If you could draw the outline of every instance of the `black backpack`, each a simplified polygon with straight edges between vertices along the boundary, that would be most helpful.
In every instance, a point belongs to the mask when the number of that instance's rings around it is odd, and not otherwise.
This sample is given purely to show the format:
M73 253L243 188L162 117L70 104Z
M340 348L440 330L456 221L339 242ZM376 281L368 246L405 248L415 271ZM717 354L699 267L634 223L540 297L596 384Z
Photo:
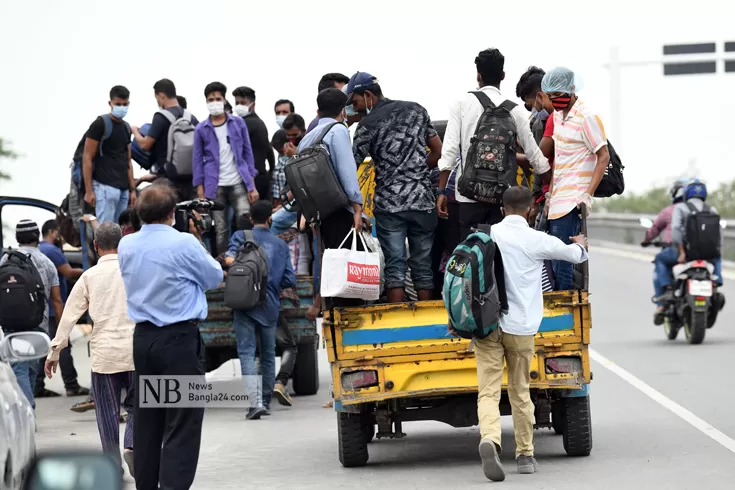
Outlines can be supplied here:
M286 165L285 170L287 186L281 193L285 196L290 189L297 204L304 216L308 224L317 224L328 218L337 211L348 206L350 202L345 193L336 175L328 149L323 143L324 136L335 126L342 123L336 122L329 125L312 145L293 157Z
M515 103L506 100L497 107L484 92L473 92L485 109L478 121L467 156L462 168L462 173L456 185L461 195L471 200L493 204L502 204L502 196L505 190L512 186L516 186L518 170L516 158L517 127L510 112L516 107Z
M268 264L265 252L255 240L251 230L245 230L245 243L238 251L233 265L229 268L225 282L224 299L226 306L234 310L246 311L265 303L267 298Z
M0 266L0 325L6 333L33 330L38 330L40 325L43 321L47 305L44 285L41 277L29 254L14 250L7 252L7 261Z
M624 192L625 184L623 174L624 167L619 156L608 139L607 143L609 154L609 163L604 175L593 196L605 198L615 195L620 195Z
M721 234L720 217L717 213L712 212L712 208L705 203L702 211L698 211L696 207L688 201L686 204L690 212L686 219L685 226L686 234L685 247L687 260L703 260L708 261L716 259L720 257Z

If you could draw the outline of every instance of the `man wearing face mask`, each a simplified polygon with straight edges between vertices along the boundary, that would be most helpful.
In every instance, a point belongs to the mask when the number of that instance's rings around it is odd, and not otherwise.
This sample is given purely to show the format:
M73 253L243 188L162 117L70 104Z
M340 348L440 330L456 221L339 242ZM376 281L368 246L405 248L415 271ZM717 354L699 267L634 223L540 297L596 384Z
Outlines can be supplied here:
M71 267L62 250L63 242L56 220L49 220L43 224L41 229L42 239L38 247L43 254L50 259L56 268L59 282L59 289L62 303L66 302L68 294L68 281L75 281L83 274L83 269ZM70 346L60 357L59 362L67 396L89 395L89 390L79 385ZM55 392L45 389L43 371L41 367L36 379L35 392L35 397L58 396ZM52 339L56 334L58 322L54 312L53 303L49 299L49 335Z
M283 130L283 124L286 118L290 114L295 113L295 107L292 101L285 99L279 99L274 106L274 110L276 118L276 122L279 128Z
M349 103L356 112L364 114L355 133L353 148L354 160L360 163L370 154L375 166L375 187L374 208L377 236L385 255L385 287L389 303L404 302L406 271L409 267L419 300L431 300L434 288L431 254L438 219L433 186L432 169L436 167L442 151L442 144L425 108L414 102L396 101L385 98L377 79L366 72L357 72L350 80L346 90ZM406 257L406 240L409 246L410 258Z
M171 375L205 376L204 349L198 327L199 321L206 319L208 310L205 291L219 286L223 280L222 267L208 252L201 241L201 232L190 219L188 233L180 233L173 228L177 199L176 190L160 180L140 192L136 210L143 225L140 231L126 236L118 244L118 261L127 296L127 316L136 324L133 337L133 357L136 375L164 376ZM136 485L141 489L189 489L193 483L198 462L204 409L173 406L162 408L144 408L137 389L134 409L135 425L133 432L134 461ZM218 112L224 112L223 101Z
M185 117L190 117L191 126L195 127L199 122L195 117L179 105L175 85L170 79L162 79L153 84L154 93L159 110L153 117L150 127L146 135L142 135L138 127L133 126L132 130L137 144L141 150L151 153L152 171L160 177L165 177L174 185L177 191L179 202L193 199L195 195L192 183L192 176L188 175L182 176L168 175L165 166L168 155L168 135L172 122L162 111L168 112L175 120Z
M570 243L568 237L577 235L581 228L581 217L578 209L581 204L586 204L588 214L592 206L592 198L608 167L609 155L604 127L599 113L579 99L576 94L577 86L574 73L568 68L556 67L543 77L541 87L555 109L554 122L555 163L548 207L549 232L566 243ZM571 262L555 261L553 266L557 290L568 290L573 288L573 270Z
M275 159L270 143L267 129L263 121L255 112L256 102L256 96L254 90L244 85L235 89L231 94L235 97L236 105L234 109L235 114L245 120L252 148L254 159L254 164L258 174L255 178L255 185L261 199L268 199L270 194L273 169L275 169ZM273 200L279 196L272 196ZM266 160L269 165L266 169Z
M212 82L205 87L205 96L210 117L198 125L195 131L193 159L193 183L196 187L198 198L215 200L234 209L235 215L239 216L248 212L251 204L259 199L259 193L256 187L255 176L259 175L254 165L253 154L246 124L242 118L227 114L224 110L226 88L221 82ZM229 229L227 217L227 209L212 212L215 227L217 255L226 251L229 241Z
M525 102L525 107L531 114L531 130L534 138L553 170L554 150L553 134L554 126L554 118L549 115L554 112L549 100L541 89L541 82L545 73L542 69L532 66L521 77L516 87L516 95ZM544 183L542 178L535 178L532 192L534 199L531 216L531 225L542 231L546 231L546 222L544 208L546 202L545 195L550 187L548 183Z
M110 113L99 117L91 124L86 134L82 169L85 193L84 201L95 209L96 218L101 222L116 222L121 212L130 205L134 205L136 197L130 146L131 140L131 127L122 119L127 115L130 95L129 90L122 86L115 86L110 91Z

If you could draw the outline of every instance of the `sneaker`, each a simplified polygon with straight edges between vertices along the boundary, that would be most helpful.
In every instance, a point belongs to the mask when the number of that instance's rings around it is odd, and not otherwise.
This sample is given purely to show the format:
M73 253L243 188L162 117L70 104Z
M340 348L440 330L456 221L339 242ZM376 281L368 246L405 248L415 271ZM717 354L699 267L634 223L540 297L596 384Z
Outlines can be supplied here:
M281 405L291 407L293 403L291 398L287 391L285 386L280 383L276 383L274 387L274 393L278 401Z
M86 412L90 410L95 410L95 401L90 398L82 402L77 403L70 408L70 410L78 413L82 413Z
M131 477L135 478L135 476L133 466L134 459L133 454L133 450L131 449L125 449L123 453L123 457L128 467L129 472L131 476Z
M82 386L78 386L75 388L66 390L66 395L70 397L77 396L89 396L91 391L87 388L81 387Z
M482 466L484 474L489 480L496 481L503 481L505 478L505 474L501 464L496 444L488 438L484 438L479 445L479 451L482 462Z
M34 393L34 398L41 398L58 397L62 395L58 393L45 388L42 389L35 392Z
M263 407L252 407L254 408L250 408L246 416L246 419L251 420L256 420L260 419L261 416L265 415L266 409Z
M533 456L521 456L517 458L518 474L534 474L537 469L537 462Z
M665 320L665 316L664 312L660 310L656 310L654 314L653 321L653 322L655 326L662 326Z

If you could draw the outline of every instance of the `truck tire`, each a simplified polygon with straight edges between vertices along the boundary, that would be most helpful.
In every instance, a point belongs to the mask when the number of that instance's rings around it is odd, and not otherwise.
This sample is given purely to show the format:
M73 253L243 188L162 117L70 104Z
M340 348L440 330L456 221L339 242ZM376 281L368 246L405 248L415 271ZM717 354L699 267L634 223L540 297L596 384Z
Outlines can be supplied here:
M361 414L356 414L337 412L338 428L338 445L339 459L343 467L358 467L365 466L369 458L365 427Z
M565 405L563 400L559 400L552 403L551 413L552 417L551 420L553 429L556 435L560 435L564 433L565 423Z
M318 348L318 343L314 340L299 344L297 357L292 376L293 388L295 394L299 396L308 396L317 394L319 387Z
M707 311L692 311L689 320L685 325L685 332L688 343L694 345L703 343L707 327Z
M593 445L590 408L589 396L583 397L569 397L564 399L564 416L565 420L563 436L563 443L566 453L570 456L589 456Z

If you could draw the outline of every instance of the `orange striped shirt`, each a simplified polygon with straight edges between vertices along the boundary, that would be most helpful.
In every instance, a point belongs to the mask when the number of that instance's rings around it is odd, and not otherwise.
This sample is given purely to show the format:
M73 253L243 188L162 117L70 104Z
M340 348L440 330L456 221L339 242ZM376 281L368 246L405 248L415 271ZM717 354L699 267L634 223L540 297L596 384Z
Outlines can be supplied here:
M599 114L586 106L579 98L565 118L562 111L554 111L554 131L555 155L553 173L553 186L548 219L555 219L562 218L575 208L587 191L597 162L596 152L607 143L604 127Z

